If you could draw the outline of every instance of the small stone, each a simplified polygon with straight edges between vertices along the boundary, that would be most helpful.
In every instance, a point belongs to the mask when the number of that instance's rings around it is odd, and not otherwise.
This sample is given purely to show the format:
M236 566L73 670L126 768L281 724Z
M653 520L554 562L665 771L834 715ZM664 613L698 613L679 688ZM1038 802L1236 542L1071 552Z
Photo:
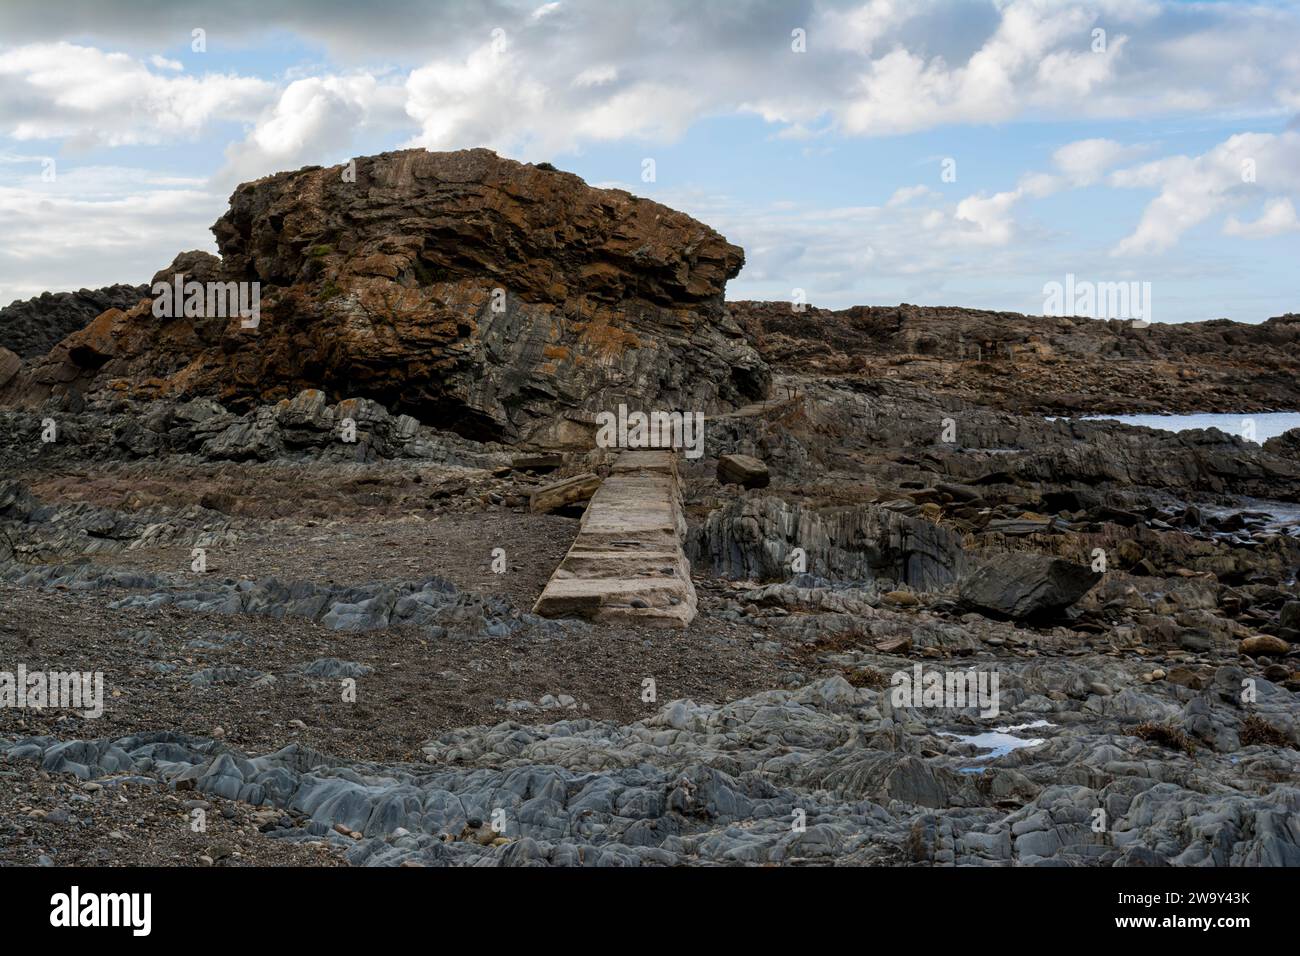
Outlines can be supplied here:
M1205 677L1197 672L1185 667L1172 667L1165 678L1168 682L1196 690L1200 690L1204 688L1207 682Z
M1283 683L1291 679L1292 675L1290 668L1282 664L1274 664L1265 668L1264 675L1270 681L1276 683Z
M1290 651L1290 645L1280 638L1270 635L1255 635L1242 640L1240 646L1240 652L1248 656L1257 657L1266 655L1273 656L1284 656Z

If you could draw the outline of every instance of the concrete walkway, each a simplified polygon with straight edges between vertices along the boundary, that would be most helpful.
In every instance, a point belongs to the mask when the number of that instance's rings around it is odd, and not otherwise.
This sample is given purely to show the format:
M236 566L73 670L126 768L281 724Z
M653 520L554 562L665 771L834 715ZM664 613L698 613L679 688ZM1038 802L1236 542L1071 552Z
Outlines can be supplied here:
M624 620L687 626L696 614L696 597L682 543L687 528L682 507L677 451L624 450L588 504L577 537L534 606L534 612L548 617L577 616L601 621Z

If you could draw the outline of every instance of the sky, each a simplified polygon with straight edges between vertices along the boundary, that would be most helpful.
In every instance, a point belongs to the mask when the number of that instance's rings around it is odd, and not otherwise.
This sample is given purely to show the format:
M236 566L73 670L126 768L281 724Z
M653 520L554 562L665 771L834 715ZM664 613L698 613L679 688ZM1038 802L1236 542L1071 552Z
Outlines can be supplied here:
M236 184L272 173L400 148L455 149L483 146L524 162L549 162L596 185L622 188L688 212L746 249L746 268L727 286L728 299L799 299L825 308L912 303L1044 313L1051 283L1149 283L1150 320L1178 323L1223 317L1253 323L1300 308L1300 4L1157 0L478 0L471 2L316 0L65 0L8 0L0 6L0 304L46 291L145 281L183 249L217 250L210 230Z

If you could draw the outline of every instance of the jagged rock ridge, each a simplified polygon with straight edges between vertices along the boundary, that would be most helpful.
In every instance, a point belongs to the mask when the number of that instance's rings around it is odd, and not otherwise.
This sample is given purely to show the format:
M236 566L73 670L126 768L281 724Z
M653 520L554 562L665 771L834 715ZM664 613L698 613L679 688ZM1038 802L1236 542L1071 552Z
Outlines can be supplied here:
M63 338L81 329L94 318L109 309L128 309L148 295L148 287L116 284L98 289L83 289L73 292L47 292L27 300L17 300L0 310L0 348L8 349L22 358L29 359L42 355Z

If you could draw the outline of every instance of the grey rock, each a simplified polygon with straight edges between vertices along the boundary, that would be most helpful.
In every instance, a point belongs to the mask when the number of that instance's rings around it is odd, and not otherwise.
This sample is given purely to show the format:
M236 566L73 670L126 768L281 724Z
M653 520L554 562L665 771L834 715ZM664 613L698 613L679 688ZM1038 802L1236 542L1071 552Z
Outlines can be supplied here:
M958 595L963 603L977 610L1018 620L1027 620L1059 613L1076 602L1101 579L1102 575L1085 566L1044 555L1008 552L983 556L976 568L958 583Z

